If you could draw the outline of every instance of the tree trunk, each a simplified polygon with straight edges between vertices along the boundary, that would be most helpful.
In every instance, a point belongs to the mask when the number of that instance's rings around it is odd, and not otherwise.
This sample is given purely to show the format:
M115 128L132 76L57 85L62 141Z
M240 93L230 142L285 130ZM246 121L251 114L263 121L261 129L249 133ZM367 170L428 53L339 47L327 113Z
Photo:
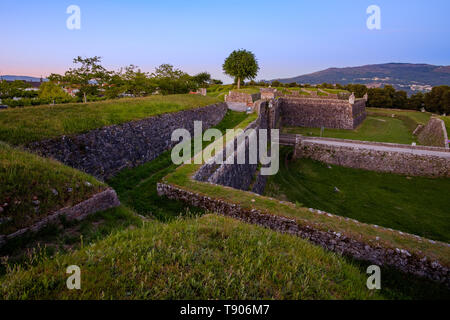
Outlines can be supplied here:
M84 103L87 103L87 99L85 91L83 94L84 99Z
M238 91L240 88L240 81L241 81L240 77L238 77L238 81L237 85Z

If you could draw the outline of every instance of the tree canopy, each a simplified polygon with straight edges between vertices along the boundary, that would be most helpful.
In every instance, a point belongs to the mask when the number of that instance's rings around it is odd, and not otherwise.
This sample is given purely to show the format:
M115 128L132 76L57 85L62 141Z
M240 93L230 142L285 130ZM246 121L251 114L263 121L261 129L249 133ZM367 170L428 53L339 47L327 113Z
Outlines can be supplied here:
M242 49L233 51L226 59L223 65L223 69L224 73L228 75L237 79L237 85L239 90L240 88L241 81L245 81L247 79L254 79L257 75L259 70L259 66L257 60L255 56L252 52Z
M57 102L57 101L70 99L70 97L60 86L53 82L49 81L50 82L45 82L40 85L39 91L38 95L39 99L48 100L53 102Z
M64 76L54 74L50 75L49 80L54 81L72 84L77 86L83 97L84 102L87 103L87 95L90 94L95 95L101 85L107 81L110 74L101 64L101 57L95 56L91 58L83 58L79 56L73 60L73 64L80 64L80 66L76 68L71 68L65 72Z

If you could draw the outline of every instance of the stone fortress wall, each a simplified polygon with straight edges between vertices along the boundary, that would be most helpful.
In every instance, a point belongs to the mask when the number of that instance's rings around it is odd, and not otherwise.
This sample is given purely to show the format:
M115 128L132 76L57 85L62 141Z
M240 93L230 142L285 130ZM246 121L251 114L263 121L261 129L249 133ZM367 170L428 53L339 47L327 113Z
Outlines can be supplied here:
M219 103L205 107L160 115L137 121L96 129L80 135L70 136L64 136L59 138L35 142L27 145L28 149L45 157L53 158L63 163L92 175L101 180L108 179L123 169L140 165L153 160L165 151L171 149L177 142L171 142L172 132L176 129L185 128L193 135L194 121L202 121L204 130L216 125L221 121L227 111L227 103Z
M249 159L250 143L248 137L242 138L247 135L254 129L253 134L256 135L255 139L259 145L258 136L258 129L268 129L271 123L276 121L272 118L276 117L275 108L268 108L269 102L259 100L258 105L259 114L257 119L246 127L241 134L236 137L233 141L229 142L223 150L217 154L200 168L194 177L195 180L215 184L231 187L236 189L248 191L250 190L256 193L262 194L264 190L267 177L260 175L260 165L256 163L250 163ZM237 154L238 150L245 150L245 164L237 164ZM217 164L217 159L224 161L228 156L234 158L234 164Z
M282 95L276 88L270 88L272 87L267 88L260 88L261 96L260 98L263 100L273 99L278 97Z
M134 167L152 160L165 151L173 147L178 142L172 142L171 137L173 130L181 128L189 130L192 136L194 129L194 121L202 121L204 130L219 123L225 115L228 109L225 102L205 107L160 115L137 121L96 129L83 134L63 137L31 143L26 147L31 151L46 157L50 157L60 161L70 166L86 172L102 180L107 179L125 168ZM81 220L94 213L119 206L120 202L115 191L109 188L86 200L72 206L58 210L32 225L19 230L11 234L5 235L0 234L0 248L12 241L25 235L33 234L50 224L57 223L63 217L67 220Z
M275 88L261 88L259 94L250 94L231 90L225 98L225 102L231 105L240 104L253 107L258 99L264 100L281 99L281 105L282 125L294 127L296 126L305 127L321 127L339 129L354 129L363 122L366 117L366 113L365 106L367 99L355 99L354 94L350 97L343 97L336 94L331 94L321 90L327 95L318 95L317 91L302 90L309 93L309 96L301 95L295 91L288 95L284 95Z
M354 129L364 121L367 115L365 107L368 98L356 99L353 94L349 97L340 96L336 94L332 94L319 90L326 95L318 95L318 91L310 91L303 89L301 90L310 94L307 96L301 95L296 91L292 91L291 94L282 95L276 88L261 88L261 99L265 100L276 99L278 103L282 120L280 126L295 127L322 127L336 129L346 129L350 130Z
M304 157L330 164L353 168L415 176L438 177L450 177L450 153L449 149L386 143L369 142L327 138L305 137L298 135L283 135L281 143L294 146L294 157L299 158ZM285 95L279 98L268 100L269 111L272 115L267 127L274 128L285 126L320 127L347 129L354 129L366 119L366 98L356 100L353 95L347 100L314 98L297 96L293 97ZM443 146L446 133L444 122L440 119L432 118L427 126L422 131L420 135L422 141L427 140L430 146L436 145ZM254 107L258 111L258 103Z
M321 127L337 129L354 129L366 119L365 100L356 100L353 105L346 100L335 99L307 98L299 96L295 97L282 96L281 102L282 126L293 127Z
M450 150L448 149L385 143L369 142L348 140L327 138L307 137L297 135L296 139L294 155L295 158L309 158L326 163L341 166L375 171L414 176L439 177L450 177Z

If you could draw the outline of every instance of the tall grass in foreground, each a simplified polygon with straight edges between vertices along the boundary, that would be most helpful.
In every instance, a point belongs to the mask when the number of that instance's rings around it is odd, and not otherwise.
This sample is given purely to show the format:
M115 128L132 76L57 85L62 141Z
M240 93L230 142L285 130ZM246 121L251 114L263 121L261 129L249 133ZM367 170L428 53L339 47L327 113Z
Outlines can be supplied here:
M47 259L27 270L13 269L1 280L0 297L7 299L369 299L382 297L378 292L366 290L366 275L343 258L328 252L299 238L271 231L261 227L245 224L235 220L214 215L210 215L199 218L177 220L168 224L152 222L134 231L129 230L114 234L104 240L69 254L58 255L52 259ZM65 267L74 264L80 267L83 275L81 290L67 290Z

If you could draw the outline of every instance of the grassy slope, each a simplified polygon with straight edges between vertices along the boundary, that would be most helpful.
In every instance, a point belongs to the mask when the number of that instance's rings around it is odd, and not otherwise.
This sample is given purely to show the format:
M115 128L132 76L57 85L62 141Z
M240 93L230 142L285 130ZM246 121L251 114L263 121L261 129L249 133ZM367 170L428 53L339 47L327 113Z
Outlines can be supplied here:
M322 89L325 91L332 94L345 93L350 93L349 91L340 89Z
M447 134L449 137L450 140L450 116L445 116L447 117L441 116L443 117L439 117L443 120L444 120L446 126Z
M221 100L222 101L224 101L225 95L226 95L235 87L232 85L214 85L207 88L207 96L212 97L214 97Z
M0 214L0 218L12 220L0 225L0 234L8 234L31 224L52 212L63 207L78 203L107 187L90 176L52 160L39 157L26 152L15 149L3 143L0 143L0 204L8 203ZM31 203L36 200L40 201L38 205ZM57 195L51 190L57 190ZM90 187L86 182L91 183Z
M379 113L384 114L388 116L392 116L393 114L397 116L404 116L408 117L412 119L418 124L426 124L429 120L431 116L431 114L427 112L422 112L410 110L389 109L383 108L367 108L368 113Z
M123 99L89 103L85 104L71 104L52 106L29 107L4 110L0 112L0 141L4 141L14 145L24 144L42 139L84 132L104 126L118 124L153 116L164 113L172 112L209 105L220 101L214 97L205 97L198 95L170 95L168 96L154 96L143 98Z
M108 182L117 192L122 202L140 214L146 216L152 215L159 220L164 221L169 221L181 214L197 214L202 212L202 210L187 206L182 202L169 200L158 196L156 189L156 183L168 174L174 171L178 167L171 161L171 152L169 151L164 153L153 161L132 169L125 169ZM248 116L244 113L228 111L223 120L215 127L223 132L228 128L233 128Z
M323 137L327 137L357 140L387 142L405 144L410 144L416 140L412 133L402 121L398 119L389 117L368 116L364 122L355 130L333 129L324 129ZM301 134L307 136L320 136L321 132L321 128L291 127L289 128L283 128L282 131L286 133Z
M241 93L255 94L260 92L260 88L258 87L244 87L246 88L242 88L238 90L237 89L233 91L243 92Z
M2 281L0 296L6 299L198 299L355 299L381 298L380 294L366 289L366 275L343 258L312 245L304 240L226 218L213 215L208 215L197 219L177 220L168 224L152 222L136 230L116 233L101 241L70 254L58 255L53 259L45 260L28 270L11 270ZM73 264L78 265L83 273L81 290L67 290L65 268Z
M450 221L448 217L448 209L450 205L450 200L447 196L450 192L450 179L430 179L411 176L408 180L405 176L373 172L335 166L329 169L327 165L308 159L301 159L293 161L280 161L280 170L276 176L270 177L265 194L269 196L300 203L304 206L319 209L364 222L391 228L418 235L431 239L450 242ZM285 147L281 149L280 159L285 159L293 149ZM334 192L334 186L341 190L338 193Z

